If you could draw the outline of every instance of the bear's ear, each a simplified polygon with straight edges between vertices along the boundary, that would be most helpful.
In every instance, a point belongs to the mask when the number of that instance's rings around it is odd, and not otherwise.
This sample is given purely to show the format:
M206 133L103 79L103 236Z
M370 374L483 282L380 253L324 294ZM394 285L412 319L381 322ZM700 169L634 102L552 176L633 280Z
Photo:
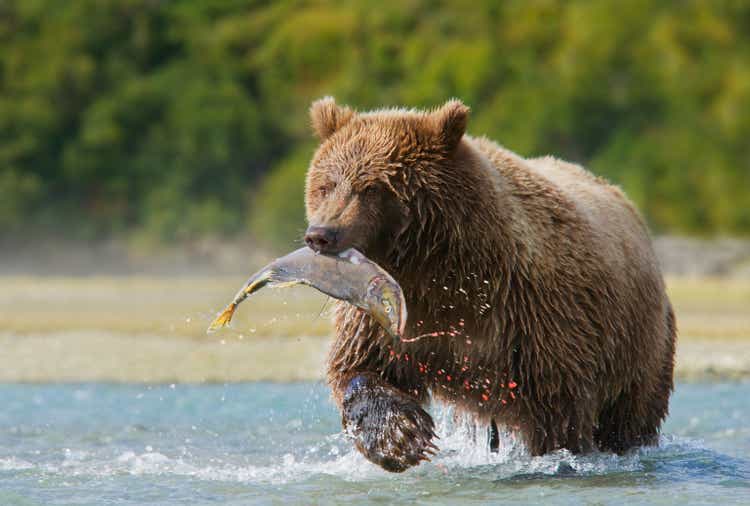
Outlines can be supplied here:
M470 109L458 99L451 99L431 114L430 117L437 140L446 151L453 151L456 147L465 133Z
M313 128L320 140L325 140L351 120L354 115L354 111L348 107L344 106L338 106L333 97L328 96L313 102L310 108L310 116Z

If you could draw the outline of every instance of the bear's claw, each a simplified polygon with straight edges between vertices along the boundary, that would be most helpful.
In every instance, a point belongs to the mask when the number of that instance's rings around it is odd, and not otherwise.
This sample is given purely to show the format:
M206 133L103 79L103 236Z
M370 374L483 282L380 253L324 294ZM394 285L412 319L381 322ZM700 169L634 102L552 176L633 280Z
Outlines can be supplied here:
M347 388L343 404L343 422L345 427L353 437L356 447L370 461L391 472L401 472L424 461L429 461L440 449L431 441L437 437L434 431L434 422L428 413L422 408L417 400L376 378L357 375L350 384L354 388Z

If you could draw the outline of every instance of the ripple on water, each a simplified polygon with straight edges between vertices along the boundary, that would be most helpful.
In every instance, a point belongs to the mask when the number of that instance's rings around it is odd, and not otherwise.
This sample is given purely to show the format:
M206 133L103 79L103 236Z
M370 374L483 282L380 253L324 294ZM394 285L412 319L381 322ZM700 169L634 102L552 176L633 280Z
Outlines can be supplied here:
M728 418L695 409L696 396L688 396L692 406L682 406L677 395L668 427L673 435L663 436L658 447L644 448L622 456L601 452L582 456L563 451L533 458L511 433L502 433L500 452L490 453L486 440L486 430L442 407L433 408L442 450L434 460L398 476L387 473L366 461L339 430L338 417L324 390L318 385L232 386L158 388L101 386L37 388L35 408L7 411L0 415L0 490L53 505L61 496L82 504L140 504L147 500L192 504L199 489L205 502L245 503L273 498L283 501L325 502L333 497L343 501L425 500L429 502L495 502L610 503L695 503L750 504L747 406ZM32 410L37 414L40 405L48 407L44 423L23 422ZM720 452L711 447L730 443L739 450L733 454ZM743 399L749 390L743 385L738 389ZM127 403L135 403L136 409L122 411ZM0 403L5 393L0 385Z
M659 447L646 448L621 456L609 453L575 455L565 450L539 457L532 457L512 433L501 432L499 452L490 452L484 438L484 429L464 419L455 424L451 409L439 409L437 417L441 451L432 461L412 470L411 474L421 477L452 475L475 479L495 481L512 479L521 480L553 476L557 477L610 475L646 471L653 473L662 472L674 480L706 477L707 473L720 473L727 478L743 476L734 459L715 454L703 446L700 441L671 436L662 436ZM319 475L333 476L346 481L378 480L391 475L372 465L353 449L345 433L331 435L298 453L284 453L270 465L238 465L225 462L219 455L202 461L185 452L177 456L170 456L148 447L142 452L128 450L115 455L110 452L63 449L62 461L39 465L14 457L0 459L0 470L6 471L35 469L43 473L64 474L72 476L163 475L187 476L207 480L278 484L301 482Z

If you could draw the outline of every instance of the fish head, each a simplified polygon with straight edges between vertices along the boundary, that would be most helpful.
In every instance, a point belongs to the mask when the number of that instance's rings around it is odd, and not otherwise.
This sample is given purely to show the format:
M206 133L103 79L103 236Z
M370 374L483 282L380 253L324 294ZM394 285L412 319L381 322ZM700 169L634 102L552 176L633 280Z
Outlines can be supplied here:
M377 275L372 278L368 284L365 299L365 308L368 312L388 333L392 337L399 340L403 334L406 322L407 315L406 306L402 290L396 282L384 276Z

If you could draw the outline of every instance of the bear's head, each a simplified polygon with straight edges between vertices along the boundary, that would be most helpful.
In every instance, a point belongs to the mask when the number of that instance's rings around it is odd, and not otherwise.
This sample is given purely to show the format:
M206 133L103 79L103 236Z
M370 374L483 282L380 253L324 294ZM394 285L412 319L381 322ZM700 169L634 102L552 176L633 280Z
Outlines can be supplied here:
M347 107L337 105L333 98L324 98L313 103L310 111L313 128L321 142L308 170L306 185L306 209L309 226L304 241L314 250L326 253L337 253L353 246L378 262L384 263L397 242L405 243L403 235L415 222L424 226L439 218L430 207L441 202L461 177L451 165L465 131L469 109L458 100L452 100L433 111L384 110L360 114Z

